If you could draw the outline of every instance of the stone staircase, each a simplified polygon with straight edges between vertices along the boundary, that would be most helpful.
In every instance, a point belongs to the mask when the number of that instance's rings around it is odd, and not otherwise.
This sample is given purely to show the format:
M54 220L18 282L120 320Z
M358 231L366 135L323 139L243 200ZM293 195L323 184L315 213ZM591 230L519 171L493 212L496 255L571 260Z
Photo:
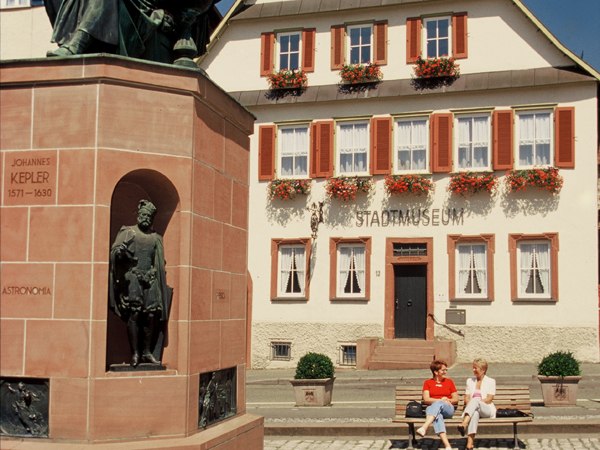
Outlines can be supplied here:
M367 362L367 369L372 370L395 369L428 369L432 360L435 358L435 342L422 340L410 339L381 339L374 348Z

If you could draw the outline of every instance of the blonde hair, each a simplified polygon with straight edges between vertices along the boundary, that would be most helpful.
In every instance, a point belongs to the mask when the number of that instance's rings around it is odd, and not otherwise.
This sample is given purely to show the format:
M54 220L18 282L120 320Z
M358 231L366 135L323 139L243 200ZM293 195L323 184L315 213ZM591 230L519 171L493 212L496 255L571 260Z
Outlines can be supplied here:
M477 358L473 360L473 365L478 367L480 369L485 373L487 373L488 368L488 364L486 360L482 358Z

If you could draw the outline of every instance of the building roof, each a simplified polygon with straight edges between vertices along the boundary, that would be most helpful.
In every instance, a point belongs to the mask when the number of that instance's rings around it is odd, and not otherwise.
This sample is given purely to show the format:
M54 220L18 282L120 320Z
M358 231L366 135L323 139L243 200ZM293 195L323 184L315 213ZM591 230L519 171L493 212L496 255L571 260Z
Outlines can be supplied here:
M251 0L235 0L219 26L214 30L207 48L207 54L222 35L230 21L252 20L268 18L309 14L328 13L336 11L347 11L361 8L386 7L397 5L431 2L436 0L288 0L256 4ZM542 22L525 6L521 0L509 0L519 8L522 12L545 37L566 56L573 61L575 65L600 82L600 73L570 50L556 38Z

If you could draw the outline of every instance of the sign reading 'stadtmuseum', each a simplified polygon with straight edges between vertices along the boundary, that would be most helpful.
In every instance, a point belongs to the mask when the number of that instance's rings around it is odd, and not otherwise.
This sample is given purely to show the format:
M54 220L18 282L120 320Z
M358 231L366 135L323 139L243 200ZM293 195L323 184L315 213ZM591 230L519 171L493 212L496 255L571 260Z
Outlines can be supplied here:
M415 208L402 210L401 209L375 210L356 210L356 227L377 227L400 226L435 226L458 225L463 225L464 213L464 209L448 208Z
M57 163L56 152L50 151L42 151L40 152L23 152L7 153L6 157L4 193L5 203L11 205L52 204L55 198Z

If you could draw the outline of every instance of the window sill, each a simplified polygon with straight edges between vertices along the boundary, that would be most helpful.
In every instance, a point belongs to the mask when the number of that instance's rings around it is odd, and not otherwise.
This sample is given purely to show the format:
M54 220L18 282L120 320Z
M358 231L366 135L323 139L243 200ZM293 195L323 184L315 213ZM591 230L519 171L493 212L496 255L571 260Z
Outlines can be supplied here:
M489 303L493 301L493 299L488 298L466 297L462 297L458 298L454 298L450 299L450 303L464 303L468 302L479 303Z
M334 297L329 299L331 300L329 301L336 302L368 302L370 298L364 297Z
M307 302L308 298L302 296L300 297L279 297L271 298L272 303L273 302Z
M527 297L523 298L519 297L520 298L516 298L512 299L513 302L524 303L554 303L558 302L558 299L548 298L539 298Z

